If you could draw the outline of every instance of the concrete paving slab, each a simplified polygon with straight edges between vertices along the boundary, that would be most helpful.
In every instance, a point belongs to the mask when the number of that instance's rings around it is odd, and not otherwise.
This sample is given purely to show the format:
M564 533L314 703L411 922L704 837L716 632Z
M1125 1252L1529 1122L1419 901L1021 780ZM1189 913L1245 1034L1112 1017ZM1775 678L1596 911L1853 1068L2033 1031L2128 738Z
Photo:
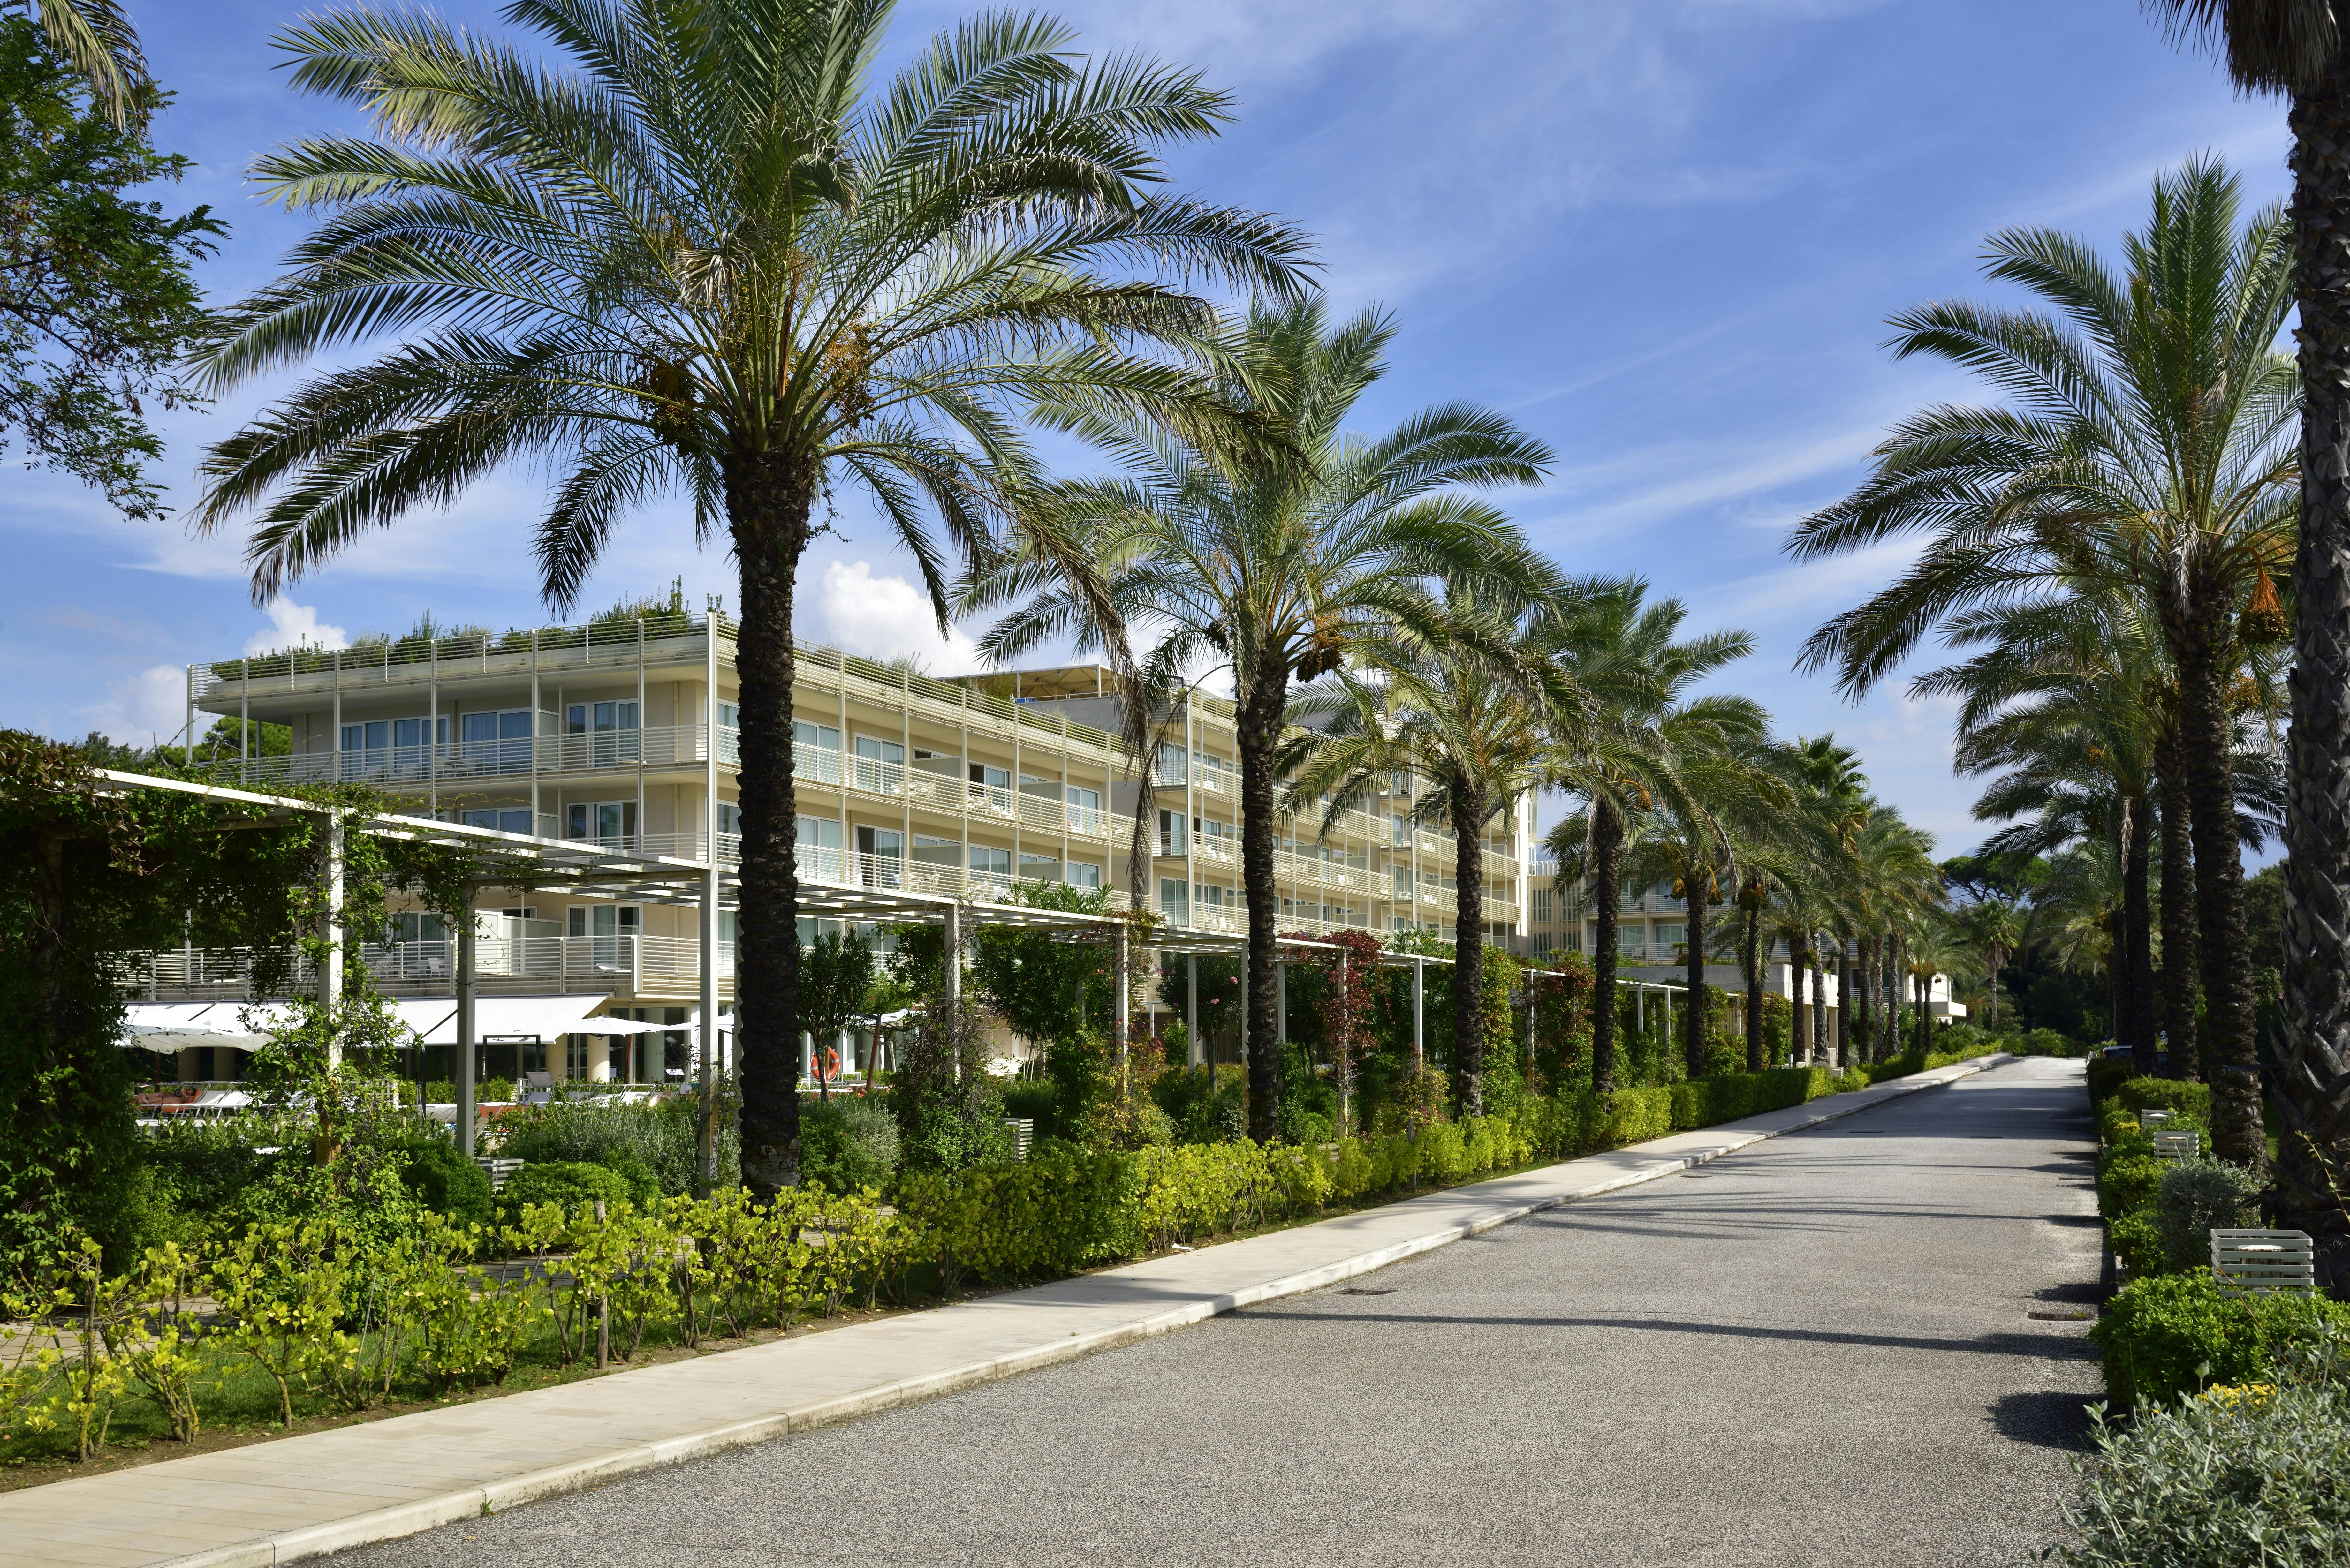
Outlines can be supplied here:
M930 1311L570 1385L89 1477L0 1496L0 1568L62 1563L218 1568L281 1563L417 1532L452 1521L880 1411L1150 1337L1240 1308L1326 1287L1560 1205L1682 1172L1733 1151L1952 1082L2009 1060L1995 1055L1802 1106L1267 1234ZM28 1527L65 1521L96 1532L72 1541L50 1540ZM224 1527L245 1530L242 1540L223 1541Z

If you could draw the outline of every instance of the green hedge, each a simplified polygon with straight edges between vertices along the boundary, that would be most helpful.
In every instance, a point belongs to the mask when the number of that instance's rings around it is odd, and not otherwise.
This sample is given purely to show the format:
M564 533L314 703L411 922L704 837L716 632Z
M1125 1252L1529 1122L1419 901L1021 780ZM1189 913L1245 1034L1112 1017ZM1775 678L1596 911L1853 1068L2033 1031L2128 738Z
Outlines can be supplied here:
M2219 1386L2168 1409L2147 1409L2125 1426L2098 1418L2095 1455L2083 1461L2080 1500L2067 1511L2075 1539L2054 1547L2048 1556L2070 1568L2145 1568L2156 1564L2192 1564L2199 1568L2336 1568L2350 1553L2350 1384L2338 1341L2290 1354L2273 1386Z
M2208 1125L2210 1115L2210 1087L2204 1083L2134 1075L2122 1082L2115 1093L2121 1104L2133 1114L2157 1108L2193 1118Z
M2316 1339L2326 1324L2350 1334L2350 1307L2318 1297L2278 1294L2232 1297L2221 1294L2207 1270L2138 1279L2116 1293L2090 1334L2101 1345L2107 1396L2116 1407L2129 1409L2140 1399L2166 1406L2210 1384L2237 1384L2264 1380L2287 1345Z

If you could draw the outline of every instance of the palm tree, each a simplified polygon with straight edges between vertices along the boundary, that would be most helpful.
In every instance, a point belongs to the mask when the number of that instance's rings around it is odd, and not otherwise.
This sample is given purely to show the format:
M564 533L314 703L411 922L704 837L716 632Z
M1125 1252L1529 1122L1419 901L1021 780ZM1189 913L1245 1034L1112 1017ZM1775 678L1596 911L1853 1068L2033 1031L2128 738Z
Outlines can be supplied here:
M1081 649L1106 642L1126 625L1156 627L1159 639L1138 660L1148 683L1223 670L1232 678L1242 779L1242 877L1249 919L1246 1033L1251 1137L1274 1137L1281 1085L1276 1038L1278 902L1274 875L1278 763L1293 683L1331 671L1366 639L1397 637L1441 643L1447 625L1437 581L1502 607L1528 603L1555 582L1555 572L1503 514L1462 487L1537 482L1551 452L1497 413L1461 402L1426 409L1376 440L1348 434L1344 427L1357 400L1383 373L1395 324L1375 310L1334 327L1318 298L1286 306L1258 303L1247 319L1244 364L1223 379L1224 406L1261 422L1284 452L1222 456L1184 440L1165 422L1097 399L1071 399L1061 413L1066 427L1125 460L1129 476L1056 486L1047 504L1056 533L1100 574L1098 597L1069 584L1056 556L1030 546L973 579L963 599L973 609L1023 602L982 639L983 651L1001 661L1054 635L1072 635Z
M1431 642L1403 628L1358 642L1347 664L1292 699L1291 718L1301 726L1284 747L1279 770L1291 779L1284 804L1295 814L1321 800L1326 833L1348 804L1377 794L1381 778L1407 770L1432 782L1415 805L1416 817L1448 824L1454 838L1456 897L1452 995L1456 1096L1468 1115L1482 1115L1484 1043L1482 1023L1485 834L1497 816L1506 822L1521 799L1537 785L1544 706L1572 707L1582 698L1544 658L1550 625L1567 612L1569 597L1589 597L1592 586L1552 586L1534 609L1510 616L1457 585L1447 585L1443 638Z
M119 0L26 0L51 46L85 78L114 123L120 127L144 116L141 89L150 81L137 34Z
M1873 800L1868 803L1867 820L1851 852L1849 900L1859 949L1859 968L1866 978L1857 989L1858 1048L1875 1062L1895 1054L1898 1007L1893 964L1901 931L1943 897L1943 878L1931 856L1932 838L1906 822L1898 809ZM1887 1012L1884 1028L1879 1031L1871 1014L1879 1001Z
M1818 836L1824 882L1835 892L1828 906L1838 918L1835 926L1839 986L1838 1036L1850 1038L1850 929L1845 920L1857 867L1853 856L1860 835L1866 827L1872 804L1855 753L1836 744L1831 734L1802 740L1794 750L1804 812ZM1813 1025L1815 1041L1828 1041L1824 984L1814 986ZM1841 1064L1841 1051L1830 1048L1831 1059Z
M1969 625L1960 639L1994 644L1962 664L1919 678L1912 690L1962 697L1955 764L1961 774L2000 774L1974 808L1979 821L2032 820L1993 836L1983 853L2021 863L2088 834L2113 840L2123 885L2113 977L2115 1039L2131 1049L2143 1074L2156 1071L2150 870L2160 742L2168 727L2168 667L2159 634L2126 601L2105 606L2057 600L2016 613L1989 615Z
M1584 807L1555 827L1546 844L1560 868L1556 884L1562 894L1587 882L1598 923L1594 961L1593 1083L1602 1092L1614 1088L1617 935L1627 822L1635 814L1678 802L1675 763L1679 754L1731 745L1747 732L1758 709L1742 698L1683 696L1690 685L1752 651L1753 639L1744 632L1718 632L1686 643L1675 641L1687 607L1677 598L1645 604L1646 583L1633 578L1594 598L1564 632L1553 659L1582 700L1573 710L1550 713L1541 770L1545 784L1583 797Z
M2293 443L2301 406L2293 366L2272 348L2293 297L2283 215L2269 207L2240 225L2241 183L2215 161L2200 161L2156 182L2150 223L2126 242L2128 273L2116 276L2084 244L2051 231L2006 231L1991 241L1988 275L2039 294L2054 316L1943 302L1897 317L1897 355L1929 354L1982 372L2011 396L2011 407L1932 409L1904 421L1877 451L1876 471L1853 495L1801 524L1788 547L1804 558L1859 549L1917 529L1929 534L1926 550L1898 582L1815 631L1804 652L1808 667L1836 666L1843 689L1856 695L1893 669L1927 633L1969 609L2074 591L2135 597L2158 623L2178 681L2180 738L2190 800L2208 1050L2216 1062L2214 1150L2251 1168L2264 1163L2231 771L2228 698L2249 634L2264 635L2266 618L2240 618L2240 610L2269 603L2292 547L2297 493Z
M794 584L819 496L839 483L863 490L914 557L945 622L938 524L956 545L975 550L1034 479L1017 414L1046 396L1204 408L1201 378L1185 365L1216 354L1220 317L1203 299L1118 274L1131 264L1290 290L1304 242L1284 223L1150 191L1163 177L1152 144L1212 134L1229 105L1191 74L1133 57L1083 62L1066 26L1038 15L977 16L932 42L885 86L870 78L890 8L858 0L515 0L505 17L540 35L571 68L542 70L497 40L411 10L351 10L307 19L279 38L301 89L364 107L380 138L315 137L260 159L254 175L273 200L328 212L283 276L224 315L203 362L216 389L388 331L412 335L380 358L316 378L211 452L200 527L257 512L247 556L260 597L416 504L438 504L510 458L537 457L560 474L536 537L546 597L567 607L623 514L667 491L691 496L700 538L723 529L741 568L741 1002L744 1179L764 1192L796 1179L798 995L792 710Z
M2350 839L2350 584L2339 566L2350 549L2350 299L2337 287L2339 239L2350 209L2350 59L2338 7L2327 0L2147 0L2178 34L2220 45L2230 78L2243 90L2286 95L2289 106L2299 369L2305 401L2298 452L2301 524L2293 579L2297 588L2292 623L2295 671L2288 745L2282 1061L2272 1081L2286 1127L2277 1173L2279 1221L2317 1237L2320 1277L2338 1287L2350 1280L2350 1223L2334 1187L2350 1159L2350 992L2340 983L2343 932L2350 929L2350 873L2338 848Z
M1767 719L1758 705L1748 704L1743 711L1725 703L1717 724L1693 736L1675 755L1672 794L1637 818L1628 834L1624 872L1635 883L1670 881L1673 898L1682 899L1687 917L1684 959L1688 1003L1683 1012L1685 1066L1690 1079L1704 1076L1706 1052L1705 965L1709 944L1708 910L1725 903L1724 884L1734 889L1750 857L1761 867L1785 840L1783 825L1797 800L1784 775L1783 750L1766 738ZM1756 977L1750 967L1745 975L1751 991ZM1748 1041L1751 1059L1760 1036Z

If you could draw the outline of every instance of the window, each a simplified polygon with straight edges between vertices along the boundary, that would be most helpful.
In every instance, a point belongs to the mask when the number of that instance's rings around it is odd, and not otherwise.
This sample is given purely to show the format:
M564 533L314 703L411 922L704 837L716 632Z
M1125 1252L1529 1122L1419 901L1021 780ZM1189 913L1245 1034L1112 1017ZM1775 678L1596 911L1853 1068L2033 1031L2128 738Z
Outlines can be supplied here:
M893 888L903 886L903 835L898 830L859 826L855 829L860 883L865 886Z
M1185 813L1162 809L1159 813L1159 846L1156 853L1162 857L1181 857L1188 853Z
M1659 957L1666 955L1676 946L1685 944L1687 940L1686 924L1680 923L1659 923L1652 929L1655 947Z
M1159 913L1171 923L1180 926L1189 925L1189 910L1186 884L1181 878L1161 878L1159 882Z
M389 916L387 921L387 940L395 943L421 942L438 943L446 940L446 931L443 918L436 913L418 911L402 911Z
M999 884L1009 882L1011 876L1011 851L1007 849L972 844L969 850L969 863L972 883L991 882Z
M610 848L634 848L637 836L637 804L633 801L570 804L567 808L566 837L574 841L597 843Z
M467 809L461 813L460 821L464 825L524 835L532 834L531 814L527 807L516 808L498 808Z
M730 836L739 838L742 832L741 808L738 804L721 802L718 806L718 830L722 836Z
M1544 958L1550 955L1554 948L1554 937L1549 932L1535 933L1532 939L1532 954L1537 958Z
M855 787L878 793L894 793L902 782L905 756L903 743L861 735L855 738Z
M717 703L718 722L722 728L740 729L738 704L723 702ZM795 735L801 727L796 722L795 725Z
M841 737L838 728L796 720L794 723L794 770L796 776L837 786L842 780Z
M588 947L590 961L598 968L619 968L631 965L636 958L634 939L642 933L641 909L635 906L573 905L567 913L567 933L571 938L584 940Z
M1619 926L1619 952L1626 957L1640 958L1645 956L1647 949L1646 928L1644 924L1634 922Z
M1189 774L1187 753L1180 744L1162 742L1159 748L1156 775L1158 782L1164 784L1182 784L1188 782Z
M1398 864L1392 867L1393 898L1409 901L1412 897L1411 870L1408 864Z
M1066 794L1071 826L1080 831L1099 832L1101 826L1100 793L1097 790L1068 785Z
M803 815L795 817L795 867L800 875L837 883L846 883L848 878L842 853L842 825L837 818Z
M1060 862L1058 857L1033 854L1023 850L1019 857L1019 874L1022 879L1043 882L1056 882L1060 880Z
M1552 889L1544 888L1532 889L1532 919L1536 924L1548 924L1552 918Z
M1006 769L980 763L968 763L969 799L974 806L996 812L1009 812L1012 808L1010 771Z
M636 763L640 757L639 705L635 701L616 701L567 705L565 761L573 766L607 767Z
M532 713L528 709L466 713L461 717L459 761L466 770L477 773L530 772L532 765Z
M962 859L962 845L961 840L917 834L913 841L912 859L916 864L949 867L958 867Z
M1066 867L1065 879L1072 887L1098 890L1102 885L1102 868L1097 865L1071 861Z
M1392 830L1391 847L1409 847L1411 843L1411 830L1407 818L1399 814L1391 817Z

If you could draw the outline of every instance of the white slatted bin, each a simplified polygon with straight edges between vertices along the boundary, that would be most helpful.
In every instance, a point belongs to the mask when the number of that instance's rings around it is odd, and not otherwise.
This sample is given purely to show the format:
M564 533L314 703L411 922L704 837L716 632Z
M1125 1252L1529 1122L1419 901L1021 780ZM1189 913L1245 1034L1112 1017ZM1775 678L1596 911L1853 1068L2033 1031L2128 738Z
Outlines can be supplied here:
M2299 1231L2215 1229L2210 1232L2212 1274L2222 1294L2234 1295L2273 1293L2314 1294L2314 1247L2311 1236Z
M475 1162L488 1177L494 1194L501 1192L508 1178L522 1168L525 1162L521 1159L484 1157L476 1157Z
M2156 1130L2152 1135L2153 1151L2158 1158L2193 1158L2199 1153L2199 1133L2192 1128Z

